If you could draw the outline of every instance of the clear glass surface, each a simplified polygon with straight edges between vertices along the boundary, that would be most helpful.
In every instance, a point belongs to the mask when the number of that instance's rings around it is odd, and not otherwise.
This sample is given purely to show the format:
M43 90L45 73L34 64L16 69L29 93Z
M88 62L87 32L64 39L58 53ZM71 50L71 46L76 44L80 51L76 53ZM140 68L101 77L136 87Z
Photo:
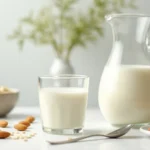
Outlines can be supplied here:
M114 14L112 15L108 15L106 16L106 20L110 25L112 29L113 37L113 45L112 49L108 63L113 64L134 65L149 65L149 63L148 59L150 56L150 16L146 15L138 14Z
M85 115L87 105L88 95L89 78L87 76L81 75L61 75L57 76L47 76L39 77L39 100L41 112L41 117L43 129L46 132L56 134L72 134L81 133L83 130Z

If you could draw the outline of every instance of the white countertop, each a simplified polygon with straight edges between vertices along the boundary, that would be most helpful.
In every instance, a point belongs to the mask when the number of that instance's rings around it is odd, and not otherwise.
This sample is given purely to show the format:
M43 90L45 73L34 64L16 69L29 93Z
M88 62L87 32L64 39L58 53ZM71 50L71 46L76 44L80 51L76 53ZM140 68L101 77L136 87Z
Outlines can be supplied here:
M140 132L139 129L132 129L129 133L122 137L118 139L108 139L100 137L92 138L93 139L88 139L88 141L84 141L71 144L59 145L50 145L44 140L51 140L68 139L69 136L49 135L42 132L39 116L40 112L38 108L30 107L18 107L13 110L6 118L3 119L8 120L9 124L8 128L3 129L3 130L10 131L14 131L16 130L12 128L15 123L22 120L28 115L32 115L36 117L36 119L35 123L33 123L29 129L30 130L37 133L37 135L31 139L30 139L26 142L22 140L4 139L0 139L0 150L12 150L10 149L17 150L66 150L77 150L75 149L82 150L134 150L149 150L150 148L150 138L146 135ZM95 132L106 133L116 128L109 125L109 124L105 122L105 121L100 113L99 109L88 109L87 111L85 127L85 134L89 134L91 132Z

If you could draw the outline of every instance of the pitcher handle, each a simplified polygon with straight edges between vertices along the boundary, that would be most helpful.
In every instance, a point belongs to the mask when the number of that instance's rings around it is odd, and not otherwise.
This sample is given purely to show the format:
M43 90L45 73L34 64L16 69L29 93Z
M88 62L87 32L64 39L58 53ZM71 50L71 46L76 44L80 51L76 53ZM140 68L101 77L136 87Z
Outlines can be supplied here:
M147 59L150 59L150 20L147 20L147 23L145 25L145 29L143 33L143 42L142 43L145 56L149 58Z

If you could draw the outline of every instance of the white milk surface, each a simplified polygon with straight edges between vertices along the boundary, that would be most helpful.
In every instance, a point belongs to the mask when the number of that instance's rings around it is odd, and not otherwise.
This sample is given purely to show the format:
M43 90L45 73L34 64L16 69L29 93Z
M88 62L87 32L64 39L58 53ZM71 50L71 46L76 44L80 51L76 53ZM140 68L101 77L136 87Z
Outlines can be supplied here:
M134 66L127 65L123 65L121 66L116 66L112 67L106 66L103 73L100 84L99 91L99 103L102 113L107 121L108 121L112 124L120 124L137 123L141 123L150 122L150 66L144 66L132 65Z
M81 88L42 88L39 92L40 105L41 111L41 116L43 124L44 127L54 129L68 129L79 128L83 127L83 125L85 117L86 106L87 106L88 93L87 89Z

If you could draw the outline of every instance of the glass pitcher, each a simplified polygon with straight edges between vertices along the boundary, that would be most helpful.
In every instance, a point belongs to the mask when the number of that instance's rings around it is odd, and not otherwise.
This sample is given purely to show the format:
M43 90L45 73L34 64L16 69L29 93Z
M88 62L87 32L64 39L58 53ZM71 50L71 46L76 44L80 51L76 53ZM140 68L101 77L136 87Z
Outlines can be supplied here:
M112 29L113 37L113 45L112 50L107 63L104 68L99 87L99 103L101 111L105 119L112 124L117 125L134 123L133 124L145 123L150 122L150 68L148 59L150 55L150 16L143 15L125 14L114 14L106 16L106 20L110 25Z

